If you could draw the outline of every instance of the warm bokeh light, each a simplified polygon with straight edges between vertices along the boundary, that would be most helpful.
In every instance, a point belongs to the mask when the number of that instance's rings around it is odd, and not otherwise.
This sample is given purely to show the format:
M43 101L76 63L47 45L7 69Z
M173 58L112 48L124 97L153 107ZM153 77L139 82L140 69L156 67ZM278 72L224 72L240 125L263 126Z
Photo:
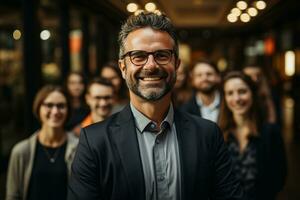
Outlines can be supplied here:
M266 3L264 1L260 0L261 1L257 1L256 4L257 9L262 10L266 8Z
M140 9L134 12L135 17L136 16L145 11Z
M257 9L252 7L247 10L247 11L249 15L253 17L257 15L258 13Z
M49 30L43 30L40 34L40 38L43 40L48 40L50 38L51 34Z
M19 40L21 38L21 34L22 35L20 30L16 29L16 31L15 29L13 33L13 37L15 40Z
M218 69L222 72L226 70L228 66L227 60L224 58L220 58L217 63Z
M245 10L247 8L248 4L244 1L239 1L239 3L238 1L236 5L237 7L238 8L241 10Z
M288 76L293 76L295 73L295 53L292 51L287 51L285 54L285 74Z
M231 13L237 16L237 17L241 15L241 10L237 8L233 8L231 11Z
M245 23L246 23L250 21L250 17L247 13L243 13L240 17L241 21Z
M231 13L227 16L227 20L232 23L236 22L238 18L237 17L235 14Z
M156 10L156 5L152 2L148 2L145 6L145 10L150 11L148 12L152 12Z
M138 10L138 5L135 3L129 3L127 6L127 10L128 12L132 12L132 13Z
M160 10L157 10L153 11L155 14L160 15L162 14Z

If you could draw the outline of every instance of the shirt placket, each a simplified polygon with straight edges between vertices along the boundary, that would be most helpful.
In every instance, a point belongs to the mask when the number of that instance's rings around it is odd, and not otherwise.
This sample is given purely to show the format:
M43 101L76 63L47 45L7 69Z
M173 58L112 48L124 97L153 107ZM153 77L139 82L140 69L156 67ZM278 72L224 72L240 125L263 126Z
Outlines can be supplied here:
M155 172L156 183L157 195L157 199L160 200L164 200L168 199L169 194L168 196L169 191L168 186L168 181L166 171L166 161L163 142L163 138L166 130L165 128L162 132L157 135L153 149L154 166Z

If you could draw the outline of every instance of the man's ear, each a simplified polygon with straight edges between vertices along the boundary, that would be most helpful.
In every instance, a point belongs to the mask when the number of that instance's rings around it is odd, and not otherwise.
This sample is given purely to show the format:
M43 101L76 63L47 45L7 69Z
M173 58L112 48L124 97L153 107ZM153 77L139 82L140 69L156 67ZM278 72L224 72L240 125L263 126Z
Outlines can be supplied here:
M125 61L124 59L120 59L118 62L119 68L122 74L123 79L125 79L126 75L125 77L126 68Z

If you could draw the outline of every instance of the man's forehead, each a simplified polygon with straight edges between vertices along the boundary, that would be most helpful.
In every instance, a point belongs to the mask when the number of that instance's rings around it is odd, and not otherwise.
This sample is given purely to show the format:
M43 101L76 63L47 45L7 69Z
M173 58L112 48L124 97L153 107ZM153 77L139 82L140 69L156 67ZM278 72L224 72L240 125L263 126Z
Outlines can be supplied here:
M212 72L216 73L214 68L210 65L206 63L199 63L195 65L193 71L194 72Z
M145 28L140 28L133 31L128 34L124 41L124 45L125 49L139 48L143 49L144 48L149 48L157 46L165 46L165 48L173 48L174 44L173 38L167 33L168 32L153 29L150 27L143 27Z
M97 90L105 91L109 91L111 90L112 92L113 88L112 86L101 84L95 83L90 86L90 91L99 91Z

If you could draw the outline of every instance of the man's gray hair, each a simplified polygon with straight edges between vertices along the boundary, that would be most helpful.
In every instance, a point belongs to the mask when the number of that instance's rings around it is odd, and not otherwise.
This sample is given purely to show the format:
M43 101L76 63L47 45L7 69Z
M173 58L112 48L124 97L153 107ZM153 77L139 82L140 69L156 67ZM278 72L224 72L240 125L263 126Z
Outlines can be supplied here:
M122 26L120 31L119 33L119 37L118 39L120 47L119 55L119 59L121 59L125 52L124 47L124 42L128 35L132 32L140 28L149 27L155 30L166 32L171 36L174 42L174 50L176 59L178 56L178 41L177 37L175 33L175 29L171 21L166 15L159 13L148 12L144 11L137 15L131 15Z

